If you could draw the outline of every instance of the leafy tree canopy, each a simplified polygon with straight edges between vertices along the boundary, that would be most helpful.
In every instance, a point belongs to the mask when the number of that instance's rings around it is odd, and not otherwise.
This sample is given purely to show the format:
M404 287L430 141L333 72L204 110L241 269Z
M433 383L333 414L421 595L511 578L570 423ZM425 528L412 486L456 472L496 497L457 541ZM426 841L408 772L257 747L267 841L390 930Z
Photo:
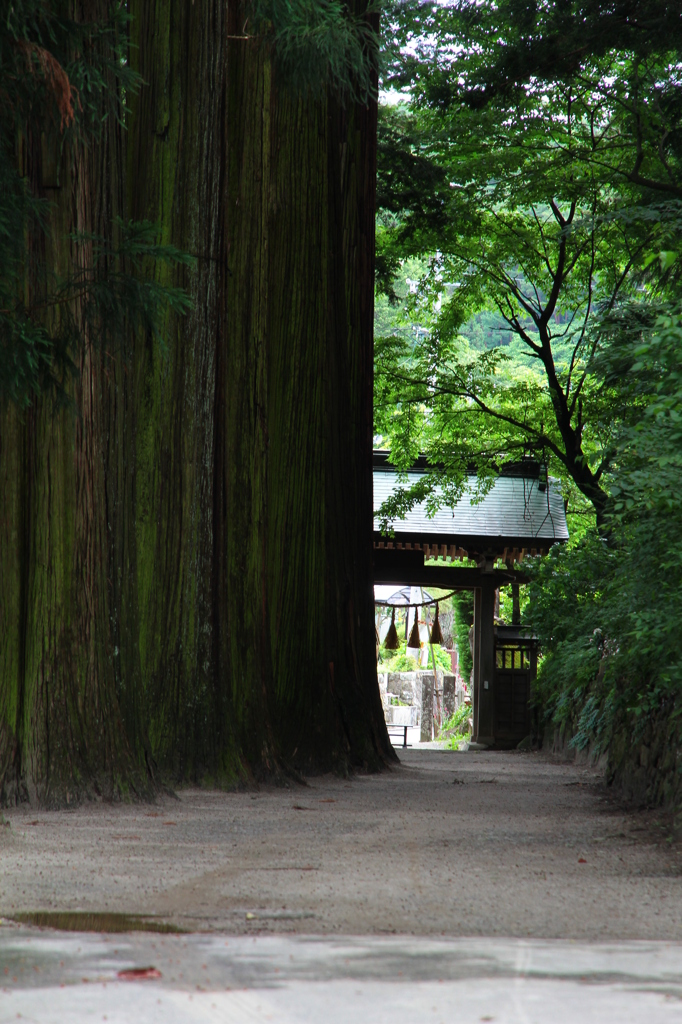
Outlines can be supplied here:
M401 90L403 101L380 111L378 280L384 328L376 341L376 430L401 468L425 451L435 470L417 488L396 494L383 509L391 519L425 496L433 503L456 497L472 467L485 481L505 462L533 453L562 481L573 541L530 568L534 578L524 616L542 640L538 701L547 720L564 727L580 747L594 741L605 750L624 721L644 723L654 714L676 714L682 670L678 649L682 448L680 224L682 220L682 25L678 5L662 3L461 3L443 6L412 3L394 5L384 31L383 87ZM398 287L419 263L418 285Z
M426 267L420 285L405 307L406 316L425 325L417 343L395 331L377 342L377 432L387 439L400 466L424 450L441 469L432 480L460 486L473 463L480 475L493 474L501 463L531 453L550 463L580 513L591 506L602 523L610 501L603 479L612 467L620 422L635 412L638 396L625 397L619 380L599 376L595 361L610 336L603 323L623 302L644 301L643 281L669 292L677 276L676 230L680 214L680 72L670 34L656 28L630 52L591 43L570 66L550 61L552 77L541 78L543 46L559 45L564 8L580 21L579 5L552 5L524 19L513 2L497 6L464 4L443 8L402 8L397 12L395 41L411 42L400 66L395 58L385 81L410 86L411 102L383 109L380 126L380 287L395 301L392 283L405 258L421 257ZM486 310L498 319L500 344L490 351L472 352L461 336L466 324ZM612 17L607 9L590 19L591 32L606 31ZM393 502L392 514L424 494L421 490Z
M372 97L376 98L376 76L379 38L376 26L379 8L376 4L362 5L329 0L252 0L245 28L252 22L259 33L272 47L281 78L289 88L320 98L329 87L342 101L357 100L366 103Z

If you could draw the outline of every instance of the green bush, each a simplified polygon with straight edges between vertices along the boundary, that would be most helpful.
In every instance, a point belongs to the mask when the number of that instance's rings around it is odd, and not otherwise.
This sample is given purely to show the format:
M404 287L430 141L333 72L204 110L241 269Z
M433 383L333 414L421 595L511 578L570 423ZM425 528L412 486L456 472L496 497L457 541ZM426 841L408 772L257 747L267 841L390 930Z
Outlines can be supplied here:
M408 672L415 671L419 669L418 663L412 656L408 656L406 652L406 643L402 642L400 648L396 651L390 651L383 647L380 648L379 663L378 669L382 672Z
M665 309L646 330L631 336L622 328L603 364L605 379L616 373L623 389L631 382L631 415L621 428L608 482L612 503L604 538L588 530L578 542L564 548L557 546L532 568L531 598L525 618L540 637L542 653L535 698L545 722L561 726L577 748L607 749L616 723L626 718L634 724L633 741L662 707L677 715L682 696L682 660L679 638L682 615L682 551L678 542L682 510L682 310Z
M436 658L437 668L441 669L446 672L451 672L451 658L448 652L438 645L434 645L433 649ZM427 668L433 668L433 660L431 652L431 646L428 647L428 655Z
M465 681L469 681L473 665L469 641L469 630L473 622L473 605L474 599L472 591L465 591L454 595L453 600L456 640L459 659L459 668L460 674Z
M407 672L418 671L421 667L416 659L407 653L406 643L402 642L399 650L393 652L381 647L380 651L378 668L380 672ZM450 655L436 644L433 649L436 657L437 667L447 672L451 671L451 662ZM427 668L433 668L433 661L429 645Z
M464 732L463 727L472 713L471 705L461 704L450 717L442 725L438 735L438 739L452 739L458 742L467 737L468 731Z

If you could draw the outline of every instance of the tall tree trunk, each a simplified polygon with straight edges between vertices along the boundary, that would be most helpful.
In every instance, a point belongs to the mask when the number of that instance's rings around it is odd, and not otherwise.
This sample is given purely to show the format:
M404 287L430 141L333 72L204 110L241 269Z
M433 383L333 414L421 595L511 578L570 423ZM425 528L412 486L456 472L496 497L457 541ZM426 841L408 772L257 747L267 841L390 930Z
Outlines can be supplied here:
M159 221L163 239L197 255L196 271L167 281L189 287L195 308L187 319L168 315L161 345L155 337L135 338L111 354L96 342L77 303L71 311L87 337L72 390L73 408L54 413L48 402L39 402L22 418L9 410L0 424L0 481L4 487L0 538L0 799L31 797L52 805L93 796L151 795L154 759L172 776L230 783L249 774L376 767L392 759L376 682L372 586L371 411L375 110L291 95L278 82L271 56L259 41L240 40L243 10L222 0L133 3L135 57L147 85L132 105L126 216ZM68 143L60 189L54 193L46 265L62 278L93 261L88 234L110 236L122 205L121 140L112 117L97 144ZM41 140L29 140L29 171L35 191L41 189ZM40 299L38 279L27 284Z
M243 773L217 668L214 536L216 343L223 330L222 291L224 252L222 210L224 130L225 3L214 1L195 5L187 0L132 1L132 59L146 84L131 104L128 159L128 192L131 217L160 223L162 240L196 256L196 270L176 272L174 283L188 289L195 307L189 317L167 316L161 344L154 338L138 339L135 362L136 404L136 532L140 652L150 736L157 762L177 780L211 775L227 784Z
M132 5L141 73L150 86L139 97L132 124L130 182L150 179L135 195L134 208L161 220L163 237L199 255L191 286L196 305L192 319L170 324L166 361L151 345L140 358L138 373L146 388L138 430L138 568L141 578L142 663L155 714L152 739L161 764L228 777L241 769L259 774L290 766L310 771L380 764L391 757L376 682L371 563L372 512L371 427L375 110L292 96L278 84L270 55L258 40L230 38L242 35L243 9L219 0L196 7L187 0L175 0L164 13L138 1ZM184 47L169 46L169 23ZM191 563L191 550L198 551L199 572Z
M0 426L0 485L3 497L0 562L0 798L4 803L31 798L51 807L93 796L149 796L152 788L140 751L129 744L117 695L110 626L112 610L111 572L105 482L105 443L108 426L108 364L110 359L88 330L81 302L76 298L69 309L87 342L77 351L78 374L69 392L73 405L56 412L50 399L39 400L22 416L12 409L3 411ZM27 128L28 179L34 193L51 199L48 233L36 231L31 240L33 256L58 278L65 279L81 268L92 268L92 244L78 235L110 233L113 215L120 210L120 136L112 118L98 142L87 145L76 138L66 143L59 188L44 188L43 146L37 131ZM46 293L40 275L28 275L26 299L39 307ZM101 3L88 12L91 17L105 17L107 4ZM59 306L50 316L64 315Z
M221 620L221 675L230 682L242 746L254 768L267 768L271 751L301 771L379 764L391 757L376 680L372 577L372 350L376 107L341 106L332 98L317 102L290 93L278 80L276 63L257 40L230 39L228 52L227 125L227 231L226 330L218 357L217 412L224 408L222 445L216 445L223 472L222 505L216 522ZM245 11L231 5L230 37L238 36Z

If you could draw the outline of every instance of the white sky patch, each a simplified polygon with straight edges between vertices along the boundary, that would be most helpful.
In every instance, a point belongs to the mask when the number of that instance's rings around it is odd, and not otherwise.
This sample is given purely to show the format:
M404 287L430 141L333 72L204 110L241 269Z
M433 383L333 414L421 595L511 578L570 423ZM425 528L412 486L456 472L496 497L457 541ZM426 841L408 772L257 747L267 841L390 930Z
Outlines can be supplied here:
M411 98L409 92L405 90L389 89L379 91L379 104L387 106L395 106L401 103L409 103Z

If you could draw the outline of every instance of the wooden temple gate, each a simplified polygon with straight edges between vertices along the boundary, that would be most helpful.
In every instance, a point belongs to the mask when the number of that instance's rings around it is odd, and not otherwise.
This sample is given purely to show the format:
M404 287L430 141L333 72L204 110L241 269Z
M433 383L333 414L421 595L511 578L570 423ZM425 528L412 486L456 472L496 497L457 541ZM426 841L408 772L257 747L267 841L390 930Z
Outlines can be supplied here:
M536 461L524 460L504 469L482 501L475 493L474 478L468 491L454 507L444 508L431 517L421 505L393 524L390 534L383 533L375 519L374 542L374 583L394 584L474 591L473 656L473 741L490 746L513 746L530 733L529 695L537 666L536 644L518 626L495 625L495 595L501 586L528 581L519 567L526 554L545 554L552 544L568 539L563 499L557 487ZM388 464L387 453L374 452L374 512L399 483L396 471ZM408 481L427 470L423 462L408 473ZM503 561L505 568L494 566Z

